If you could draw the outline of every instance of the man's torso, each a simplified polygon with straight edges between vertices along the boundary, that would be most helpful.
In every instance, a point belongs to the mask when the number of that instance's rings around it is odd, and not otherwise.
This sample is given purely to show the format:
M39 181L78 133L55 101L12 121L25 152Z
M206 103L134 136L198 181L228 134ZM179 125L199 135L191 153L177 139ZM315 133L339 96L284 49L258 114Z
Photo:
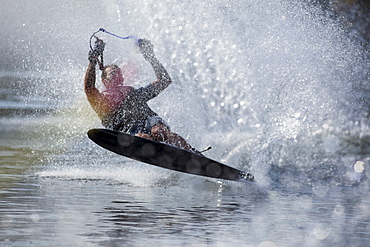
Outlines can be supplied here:
M145 125L145 121L149 118L158 114L151 110L147 103L150 98L146 94L150 93L144 88L135 89L129 86L122 86L115 90L107 90L103 92L103 98L109 106L108 108L108 112L101 117L102 123L106 128L126 132L130 132L132 128L134 128L140 125Z

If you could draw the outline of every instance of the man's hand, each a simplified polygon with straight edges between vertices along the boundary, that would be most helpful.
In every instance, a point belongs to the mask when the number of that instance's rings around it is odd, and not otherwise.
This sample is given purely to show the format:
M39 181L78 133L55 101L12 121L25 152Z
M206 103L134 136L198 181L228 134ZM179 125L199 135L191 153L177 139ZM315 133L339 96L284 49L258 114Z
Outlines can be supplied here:
M91 63L96 64L97 64L98 60L98 58L96 50L90 50L88 54L88 59Z
M143 55L144 59L150 62L151 61L155 58L154 52L153 50L153 46L149 40L145 39L140 39L138 40L139 44L140 50Z
M94 48L93 50L97 52L98 55L102 55L104 51L106 43L105 45L104 41L98 38L97 39L95 42Z
M90 50L88 55L88 59L91 63L96 64L98 61L98 57L103 55L104 50L105 48L105 44L103 40L97 38L97 41L96 39L95 44L93 50Z

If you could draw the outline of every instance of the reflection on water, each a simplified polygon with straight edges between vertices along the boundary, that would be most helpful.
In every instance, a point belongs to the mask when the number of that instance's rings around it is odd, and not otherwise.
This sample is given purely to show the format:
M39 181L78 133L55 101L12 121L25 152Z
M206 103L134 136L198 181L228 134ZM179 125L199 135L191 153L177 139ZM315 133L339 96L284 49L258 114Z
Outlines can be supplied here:
M0 146L0 155L1 159L0 164L0 189L5 190L17 183L23 181L24 177L24 173L27 168L25 163L26 163L25 159L26 154L30 152L30 150L25 150L22 148L16 149L18 148L13 148L5 146Z
M148 235L153 236L152 241L154 245L160 245L163 240L169 245L191 245L192 243L205 244L224 244L237 243L238 241L228 234L251 222L250 213L252 211L253 205L248 200L241 204L237 199L231 199L228 195L224 195L221 187L213 186L213 189L218 189L217 196L205 193L195 194L190 197L184 198L179 198L178 194L183 188L160 189L158 192L154 191L156 199L149 204L145 201L141 202L132 203L132 201L112 201L111 206L98 213L101 218L103 224L111 226L103 232L112 238L130 239L130 243L138 245L142 240L147 238ZM231 218L238 219L238 225L231 223ZM208 187L201 185L202 189ZM167 200L166 204L161 200ZM171 236L168 240L166 236ZM135 238L131 239L132 234Z
M21 245L47 245L51 242L62 241L63 245L141 246L145 243L164 246L210 245L225 246L256 246L269 240L277 246L366 246L369 237L369 209L370 199L369 195L360 193L354 188L337 188L329 191L325 196L310 194L287 194L272 190L267 194L251 193L250 188L241 186L233 187L197 179L182 179L183 184L179 186L140 188L109 184L105 181L93 180L76 180L32 177L21 183L17 183L16 188L10 189L1 197L1 228L0 233L2 244L15 242Z

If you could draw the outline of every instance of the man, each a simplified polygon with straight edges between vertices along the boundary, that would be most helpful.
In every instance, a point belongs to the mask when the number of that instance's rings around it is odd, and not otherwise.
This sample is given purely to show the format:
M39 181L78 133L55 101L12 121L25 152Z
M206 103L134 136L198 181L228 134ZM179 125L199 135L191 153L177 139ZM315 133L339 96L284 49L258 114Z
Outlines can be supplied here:
M169 125L161 118L148 106L147 101L155 97L172 83L171 79L165 68L157 59L154 54L152 45L149 40L143 39L139 39L139 46L145 60L149 62L153 68L157 79L145 87L136 89L130 86L124 85L124 77L120 68L116 65L103 66L98 57L102 55L105 45L102 40L97 40L94 50L89 52L89 63L84 80L84 88L89 102L102 121L103 126L109 129L120 131L141 137L170 144L180 148L198 153L200 152L191 147L184 138L171 131ZM96 66L98 62L100 64L102 82L105 86L105 90L101 92L95 87L96 75Z

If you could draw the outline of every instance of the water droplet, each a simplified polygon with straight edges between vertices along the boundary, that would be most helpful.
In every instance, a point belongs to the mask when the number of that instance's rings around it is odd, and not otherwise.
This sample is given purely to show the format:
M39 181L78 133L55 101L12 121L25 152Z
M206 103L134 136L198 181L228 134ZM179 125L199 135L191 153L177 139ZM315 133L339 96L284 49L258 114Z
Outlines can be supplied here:
M337 151L339 149L340 141L337 137L333 136L327 136L323 141L323 147L326 152L333 153Z
M277 247L277 245L272 241L264 241L260 243L257 247Z
M39 214L35 213L34 212L31 216L31 220L34 222L38 222L40 219L40 218Z
M327 193L329 189L330 188L326 185L319 185L313 188L313 190L314 194L319 197L324 197Z
M343 214L345 209L346 208L342 205L338 204L339 205L336 205L334 209L334 213L339 216Z
M357 161L354 165L354 170L358 173L362 173L364 169L364 162L360 161Z
M328 226L322 224L318 224L312 231L312 232L315 236L317 239L322 240L326 239L330 234L331 232L331 228L332 227Z

